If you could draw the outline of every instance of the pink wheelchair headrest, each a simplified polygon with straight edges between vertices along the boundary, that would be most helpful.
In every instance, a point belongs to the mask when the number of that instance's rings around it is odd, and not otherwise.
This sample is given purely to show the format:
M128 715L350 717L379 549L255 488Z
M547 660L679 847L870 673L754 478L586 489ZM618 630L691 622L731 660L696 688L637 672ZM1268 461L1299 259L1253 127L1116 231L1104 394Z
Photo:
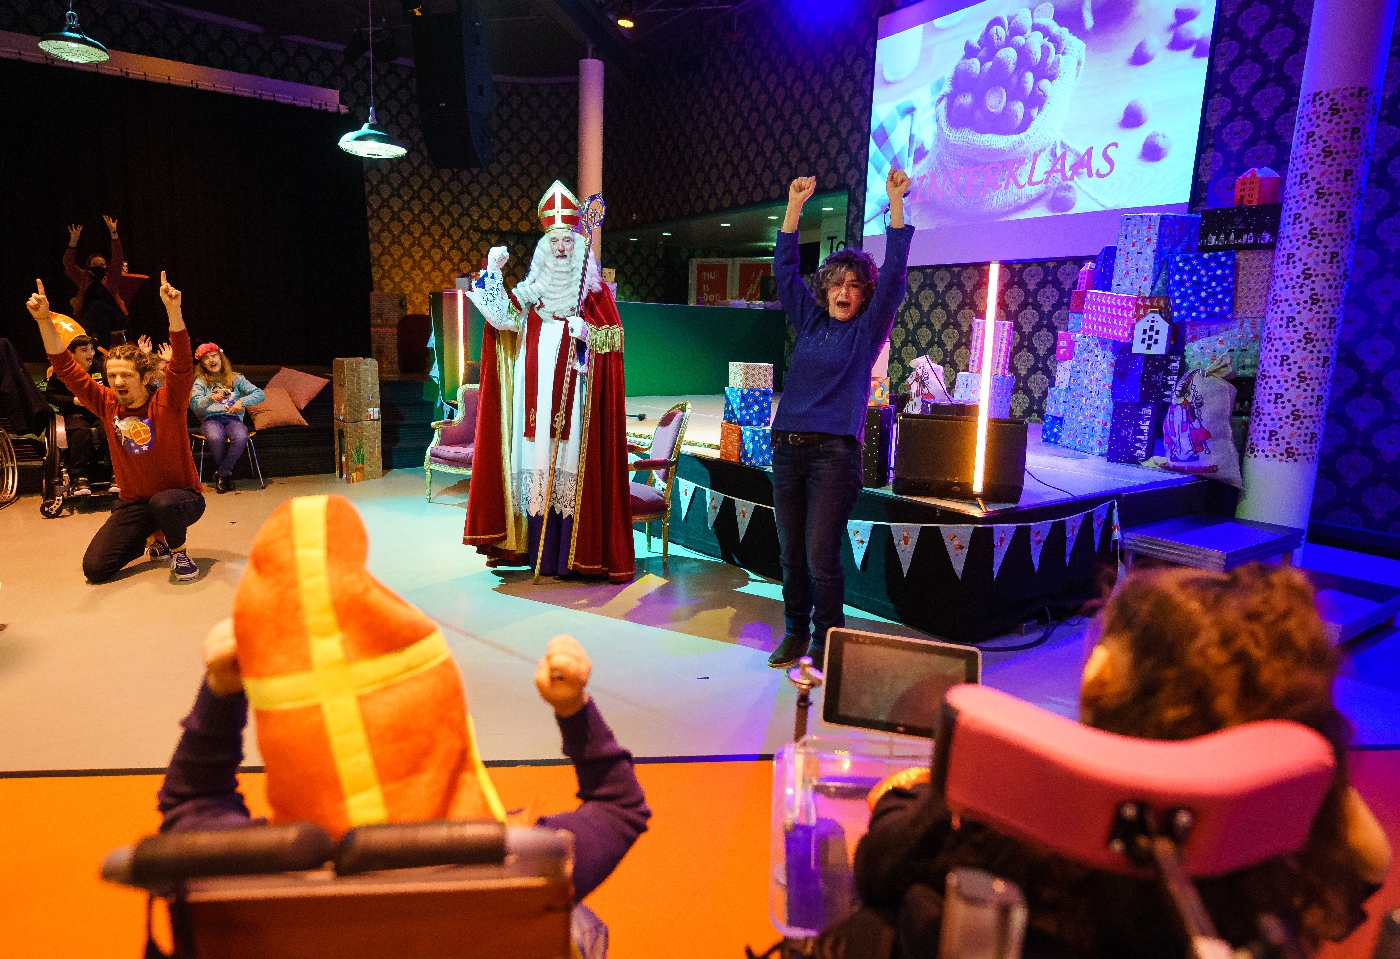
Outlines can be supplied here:
M1011 836L1036 843L1094 868L1121 873L1142 872L1107 845L1118 808L1127 801L1146 803L1160 816L1179 808L1190 809L1195 822L1181 853L1188 873L1199 878L1225 874L1302 848L1331 781L1335 760L1329 743L1318 733L1293 721L1258 721L1189 740L1159 741L1127 737L1088 727L982 685L958 685L946 694L934 785L942 787L949 810Z

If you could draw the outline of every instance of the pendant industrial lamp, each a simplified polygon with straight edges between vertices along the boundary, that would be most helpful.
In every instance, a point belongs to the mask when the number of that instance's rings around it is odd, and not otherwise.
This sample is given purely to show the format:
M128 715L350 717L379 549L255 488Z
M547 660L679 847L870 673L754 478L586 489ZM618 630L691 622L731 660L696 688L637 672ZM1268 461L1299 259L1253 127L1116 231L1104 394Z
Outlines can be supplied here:
M39 48L52 57L73 63L98 63L109 59L108 51L102 44L85 35L79 25L77 14L72 8L72 0L70 0L63 29L45 34L38 42Z
M374 102L374 62L372 0L368 0L369 22L367 34L370 62L370 106L368 120L360 129L348 133L341 137L338 144L343 151L365 159L390 159L404 156L408 150L403 144L377 124Z

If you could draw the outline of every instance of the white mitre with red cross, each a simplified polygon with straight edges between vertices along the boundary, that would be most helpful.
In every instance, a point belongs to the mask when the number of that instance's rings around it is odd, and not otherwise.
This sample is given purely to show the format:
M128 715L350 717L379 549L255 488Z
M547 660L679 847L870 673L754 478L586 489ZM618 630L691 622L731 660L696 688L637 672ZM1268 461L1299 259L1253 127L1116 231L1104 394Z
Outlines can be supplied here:
M578 231L580 222L580 207L578 199L557 179L549 188L540 200L537 210L544 232L548 233L553 230Z

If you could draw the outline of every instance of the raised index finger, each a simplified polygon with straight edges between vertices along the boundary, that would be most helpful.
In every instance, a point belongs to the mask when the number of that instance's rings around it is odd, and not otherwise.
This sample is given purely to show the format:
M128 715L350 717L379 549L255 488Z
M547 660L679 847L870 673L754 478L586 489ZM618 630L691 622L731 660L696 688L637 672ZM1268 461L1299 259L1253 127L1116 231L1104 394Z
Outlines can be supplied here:
M161 285L164 286L168 285L166 271L162 269L161 274Z
M36 279L37 290L40 295L46 295L44 286L41 279Z

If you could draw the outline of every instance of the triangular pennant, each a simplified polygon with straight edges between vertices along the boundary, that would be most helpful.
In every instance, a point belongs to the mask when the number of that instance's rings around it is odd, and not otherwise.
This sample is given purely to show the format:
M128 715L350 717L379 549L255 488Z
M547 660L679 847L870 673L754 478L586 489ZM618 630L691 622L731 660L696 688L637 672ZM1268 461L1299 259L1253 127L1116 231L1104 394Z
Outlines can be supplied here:
M992 526L994 552L993 557L993 579L995 580L1010 544L1018 527L1014 526Z
M1086 514L1079 514L1065 519L1066 540L1065 545L1065 560L1068 565L1079 532Z
M894 539L895 547L900 558L904 574L908 574L910 564L919 536L922 527L918 525L890 524L891 533Z
M1116 543L1120 540L1121 536L1120 523L1120 516L1116 501L1113 502L1112 524L1112 541Z
M1031 553L1034 568L1038 573L1038 566L1041 552L1054 521L1047 521L1038 523L1029 524Z
M707 518L707 524L712 530L719 510L725 499L724 495L711 490L706 490L707 509L708 513Z
M959 525L939 527L955 572L960 580L966 562L972 529L972 525Z
M847 526L856 568L860 568L867 550L874 523L866 521L848 521Z
M739 533L739 537L741 541L745 535L753 514L756 508L755 504L735 498L735 512Z
M1094 548L1096 552L1101 548L1102 532L1109 513L1111 503L1105 503L1093 510Z
M681 512L682 520L685 519L690 503L696 488L695 483L682 479L677 480L679 488L681 504Z

